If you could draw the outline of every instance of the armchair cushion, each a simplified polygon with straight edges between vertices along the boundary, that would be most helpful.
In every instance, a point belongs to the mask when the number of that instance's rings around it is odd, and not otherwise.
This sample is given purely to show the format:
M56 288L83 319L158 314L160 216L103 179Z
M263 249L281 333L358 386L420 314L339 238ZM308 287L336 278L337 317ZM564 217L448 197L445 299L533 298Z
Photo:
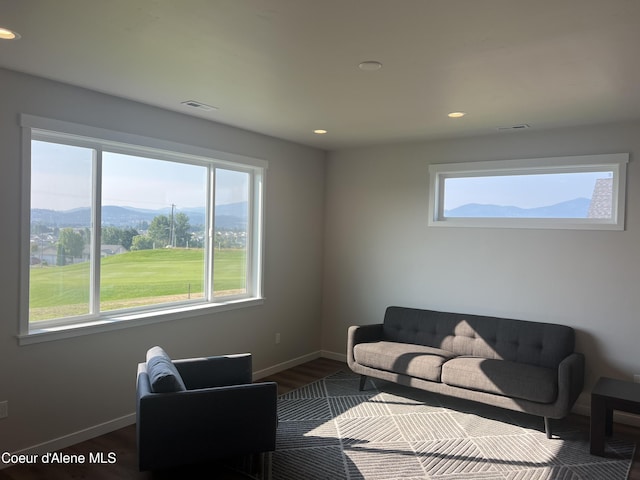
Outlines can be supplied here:
M157 346L148 350L146 358L147 362L146 367L151 386L152 392L157 393L165 393L186 391L185 385L178 371L168 355L161 347Z

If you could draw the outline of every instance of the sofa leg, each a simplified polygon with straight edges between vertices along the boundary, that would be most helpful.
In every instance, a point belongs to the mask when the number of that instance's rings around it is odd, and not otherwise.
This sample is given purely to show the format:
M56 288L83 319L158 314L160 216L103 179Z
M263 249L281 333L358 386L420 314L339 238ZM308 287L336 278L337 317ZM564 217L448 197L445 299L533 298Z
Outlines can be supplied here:
M367 377L365 375L361 375L360 378L359 387L359 391L363 391L364 389Z
M547 439L551 439L552 437L551 421L550 418L546 417L544 417L544 423L546 435Z

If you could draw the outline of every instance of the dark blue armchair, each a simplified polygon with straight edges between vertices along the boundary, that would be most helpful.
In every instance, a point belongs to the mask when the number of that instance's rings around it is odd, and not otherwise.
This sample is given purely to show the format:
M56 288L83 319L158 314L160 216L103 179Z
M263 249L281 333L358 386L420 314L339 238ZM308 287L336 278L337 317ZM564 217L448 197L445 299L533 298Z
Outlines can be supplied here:
M248 454L258 454L263 477L269 478L271 470L271 452L275 450L277 421L277 384L273 382L252 383L252 370L251 355L247 354L186 359L171 361L160 347L155 347L147 353L147 362L139 364L137 380L137 437L139 470L153 470L182 465L201 463L217 458Z

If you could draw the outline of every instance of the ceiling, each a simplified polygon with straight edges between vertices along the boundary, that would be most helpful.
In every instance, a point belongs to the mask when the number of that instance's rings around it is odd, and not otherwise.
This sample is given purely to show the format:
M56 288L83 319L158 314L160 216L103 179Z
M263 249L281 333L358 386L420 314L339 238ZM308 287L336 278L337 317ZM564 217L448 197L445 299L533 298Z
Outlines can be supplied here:
M0 40L1 66L328 150L386 142L488 134L501 135L523 134L522 130L497 133L497 128L527 123L534 130L640 118L640 0L95 0L0 0L0 26L16 30L22 38L14 41ZM191 99L218 108L206 112L181 104ZM357 66L373 59L384 66L376 71L363 71ZM446 114L453 111L468 112L464 118L450 119ZM328 129L327 135L314 135L313 129Z

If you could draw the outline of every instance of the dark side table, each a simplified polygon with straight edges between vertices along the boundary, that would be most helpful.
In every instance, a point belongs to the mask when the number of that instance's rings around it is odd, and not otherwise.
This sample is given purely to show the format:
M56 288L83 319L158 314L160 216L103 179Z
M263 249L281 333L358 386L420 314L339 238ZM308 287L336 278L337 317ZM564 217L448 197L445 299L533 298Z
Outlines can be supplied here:
M612 434L613 418L613 410L620 410L640 415L640 383L634 383L605 377L601 377L597 382L591 393L590 447L590 454L604 456L605 433L608 436Z

